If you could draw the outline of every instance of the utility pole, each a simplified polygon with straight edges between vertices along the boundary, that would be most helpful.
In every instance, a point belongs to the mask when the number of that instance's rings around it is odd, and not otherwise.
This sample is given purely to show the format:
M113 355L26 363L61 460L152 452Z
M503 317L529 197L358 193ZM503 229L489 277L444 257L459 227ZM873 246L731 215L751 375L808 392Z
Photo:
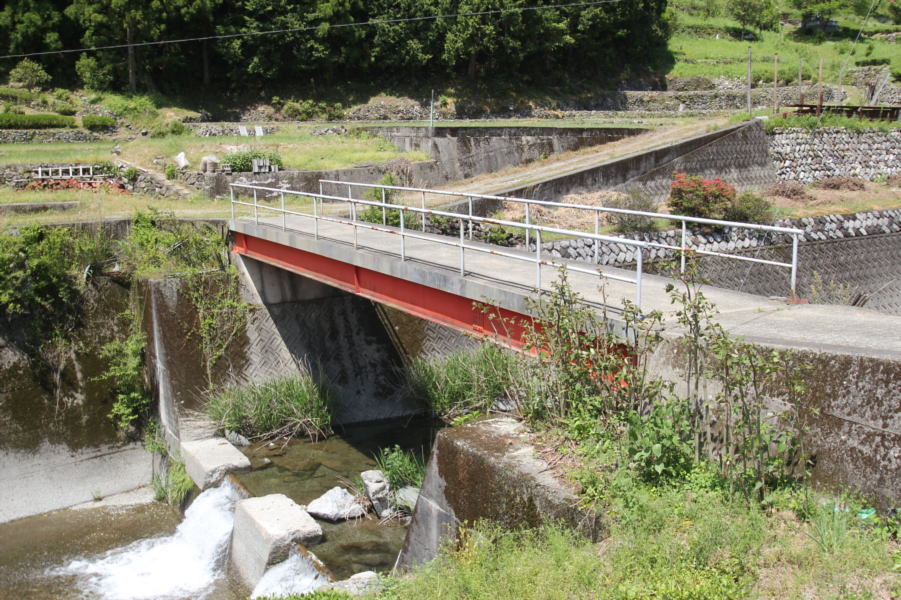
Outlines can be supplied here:
M773 105L774 103L773 113L775 116L778 112L779 105L778 90L779 62L778 54L774 54L774 69L773 92Z
M798 79L797 84L799 87L800 93L798 105L804 105L804 97L803 74L803 60L802 56L799 60L799 64Z
M752 49L750 45L748 47L747 79L747 110L750 118L753 116L752 111Z
M817 118L821 116L823 104L823 60L821 57L819 61L818 90L818 102L816 114Z

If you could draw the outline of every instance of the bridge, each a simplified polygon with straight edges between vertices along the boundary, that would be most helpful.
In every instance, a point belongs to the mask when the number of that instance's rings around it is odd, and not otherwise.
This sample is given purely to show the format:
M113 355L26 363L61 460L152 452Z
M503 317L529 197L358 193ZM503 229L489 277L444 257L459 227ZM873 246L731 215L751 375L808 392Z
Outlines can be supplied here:
M518 323L530 316L531 300L538 290L549 291L565 267L571 287L615 324L626 302L634 303L643 311L660 310L668 322L677 318L667 287L673 280L647 272L648 257L669 253L684 271L686 255L694 254L735 261L736 266L753 262L786 271L786 298L768 298L705 285L704 294L719 308L718 322L729 331L750 341L779 347L806 348L892 359L901 355L901 319L861 309L794 303L798 270L798 242L804 231L789 228L730 222L612 208L438 190L323 180L320 189L341 190L341 194L309 193L249 184L231 184L233 248L235 252L469 334L497 336L514 347L522 347L525 333L518 325L497 330L497 322ZM768 260L734 252L704 250L693 247L691 232L698 227L732 227L779 234L791 240L792 262ZM585 262L556 259L543 250L542 241L564 237L591 240L595 260L601 243L620 243L633 258L634 268L614 268ZM601 234L602 215L623 213L678 222L681 230L677 243L656 243ZM535 214L542 205L588 212L594 230L587 232L536 224ZM526 243L516 249L476 240L479 227L500 227L522 232ZM510 221L479 215L479 203L512 203L523 208L523 221ZM445 234L430 232L438 223Z

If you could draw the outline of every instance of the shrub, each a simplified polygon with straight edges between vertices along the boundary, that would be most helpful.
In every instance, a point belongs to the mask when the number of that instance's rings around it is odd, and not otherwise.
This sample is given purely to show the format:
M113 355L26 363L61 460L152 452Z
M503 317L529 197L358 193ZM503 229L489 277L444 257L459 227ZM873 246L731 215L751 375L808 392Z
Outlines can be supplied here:
M94 91L104 91L109 89L112 83L112 74L109 66L100 64L94 57L83 53L75 65L76 72L86 89Z
M255 159L268 159L271 164L282 167L283 163L281 157L278 153L259 150L251 150L249 151L237 152L228 154L223 157L223 163L231 165L233 171L238 172L248 172L252 170L252 161Z
M130 184L134 184L137 180L139 175L139 171L134 167L127 167L123 173L124 179Z
M674 214L711 219L723 219L727 211L735 200L736 192L735 187L718 178L709 180L704 179L699 176L691 176L684 173L674 172L668 205Z
M0 87L0 99L9 100L18 103L28 103L35 99L35 94L28 90L11 87Z
M56 100L52 101L50 106L53 111L61 115L71 116L76 114L77 111L75 106L68 102Z
M610 219L616 231L620 233L643 233L656 231L657 227L652 218L638 215L611 213ZM656 202L645 194L637 190L632 190L627 195L613 199L607 203L610 207L647 212L656 212L657 208Z
M44 70L39 63L26 58L17 64L9 73L9 81L20 84L29 89L34 88L42 89L50 82L51 78Z
M0 113L0 129L36 129L59 128L69 128L76 127L76 123L74 117L70 116L42 114L30 114Z
M160 138L170 136L170 135L175 136L184 135L191 132L190 128L180 121L174 120L158 125L151 130L150 135L151 138Z
M171 163L167 163L164 168L165 176L167 180L176 180L178 173L176 165Z
M823 189L845 191L861 191L865 189L865 184L861 179L853 177L843 176L825 178L816 182L813 186Z
M86 115L81 118L83 128L96 132L112 130L116 128L117 123L115 117L102 116Z
M783 181L769 187L765 192L767 196L774 196L799 201L808 201L814 199L806 190L805 186L800 183L793 181Z
M259 383L253 383L246 386L231 386L211 395L206 406L207 413L221 430L234 430L250 437L263 438L286 436L291 437L302 435L314 440L331 434L331 398L327 389L319 385L308 374L298 377L282 377Z
M421 455L417 456L415 452L403 450L398 444L390 448L381 448L374 457L378 469L382 471L392 488L396 490L405 486L421 487L425 470L425 461Z
M282 112L290 119L305 121L314 119L320 116L324 111L323 105L311 100L302 100L298 101L287 101L282 108Z
M725 220L741 222L763 224L771 224L775 219L775 214L772 204L764 198L751 192L745 192L738 197L725 213Z

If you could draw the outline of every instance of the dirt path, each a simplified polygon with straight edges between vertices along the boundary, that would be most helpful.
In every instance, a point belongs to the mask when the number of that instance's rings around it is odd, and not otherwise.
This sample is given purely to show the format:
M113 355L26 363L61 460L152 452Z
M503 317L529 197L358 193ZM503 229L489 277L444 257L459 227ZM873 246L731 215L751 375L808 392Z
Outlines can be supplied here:
M527 184L534 181L574 172L597 165L618 157L683 140L722 126L727 122L726 117L695 122L689 124L668 126L599 146L556 155L543 161L506 169L495 173L486 174L448 185L441 188L452 191L491 194L498 194Z

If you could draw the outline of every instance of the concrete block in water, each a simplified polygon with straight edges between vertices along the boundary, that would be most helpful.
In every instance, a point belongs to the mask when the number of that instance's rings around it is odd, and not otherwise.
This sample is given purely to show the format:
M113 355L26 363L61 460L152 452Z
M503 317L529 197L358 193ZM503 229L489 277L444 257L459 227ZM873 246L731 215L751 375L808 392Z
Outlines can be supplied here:
M272 494L267 496L250 498L240 501L236 505L230 555L232 564L245 584L252 588L256 585L269 566L285 560L294 544L312 545L319 542L322 537L322 529L311 516L292 500L283 494Z
M215 486L230 472L250 469L251 465L249 459L226 440L222 438L213 438L204 440L182 442L181 451L187 473L199 488L203 490Z
M384 473L380 470L368 470L361 473L361 479L367 495L370 500L377 515L380 519L394 511L392 504L390 491L390 484L386 479Z
M309 503L307 510L313 515L319 518L334 522L362 517L366 514L366 509L346 490L339 486L335 486L318 498Z

